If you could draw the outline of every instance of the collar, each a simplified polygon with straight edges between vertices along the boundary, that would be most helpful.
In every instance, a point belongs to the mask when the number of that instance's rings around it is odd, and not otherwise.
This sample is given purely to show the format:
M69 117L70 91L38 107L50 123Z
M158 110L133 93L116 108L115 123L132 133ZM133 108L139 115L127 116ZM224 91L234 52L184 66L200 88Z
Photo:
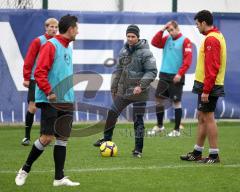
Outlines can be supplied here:
M43 35L45 36L47 40L52 38L54 36L51 36L46 33Z
M70 40L64 37L60 34L58 35L55 36L55 37L66 49L68 47L70 42L72 42Z
M203 35L207 35L212 32L219 32L218 28L214 26L214 27L206 32L203 33Z
M174 38L172 39L175 40L176 40L182 36L182 33L180 33Z

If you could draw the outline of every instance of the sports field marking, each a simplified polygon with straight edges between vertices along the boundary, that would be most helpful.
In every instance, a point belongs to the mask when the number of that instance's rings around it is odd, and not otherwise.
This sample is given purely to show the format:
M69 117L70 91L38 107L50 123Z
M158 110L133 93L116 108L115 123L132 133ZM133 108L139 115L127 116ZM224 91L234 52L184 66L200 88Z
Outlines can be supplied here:
M77 169L68 169L64 171L69 172L111 172L124 170L128 171L129 170L151 170L170 169L174 169L191 168L195 168L216 167L216 166L220 168L240 168L240 164L235 164L225 165L219 164L213 165L199 164L195 165L191 164L193 165L175 165L157 166L139 167L120 167L102 168L93 168L81 169L75 168ZM32 170L31 173L47 173L54 172L54 170ZM0 170L0 174L10 174L15 173L18 171L16 170Z

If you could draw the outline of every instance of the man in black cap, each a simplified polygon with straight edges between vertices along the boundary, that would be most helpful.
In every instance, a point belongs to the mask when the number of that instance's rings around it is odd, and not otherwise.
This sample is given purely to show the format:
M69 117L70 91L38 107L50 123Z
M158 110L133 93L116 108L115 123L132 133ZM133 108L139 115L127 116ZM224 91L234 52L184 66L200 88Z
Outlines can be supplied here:
M143 119L149 87L151 82L155 79L157 74L156 61L152 53L149 48L147 40L143 39L139 39L140 33L138 26L134 25L129 25L126 32L127 41L123 48L120 51L118 64L115 71L111 87L111 91L113 100L113 103L111 107L108 112L104 132L104 138L98 140L93 146L100 147L103 142L112 140L113 131L118 117L124 108L126 108L129 104L133 103L133 115L135 138L135 147L133 151L133 156L140 158L142 157L143 144L144 132L144 123Z

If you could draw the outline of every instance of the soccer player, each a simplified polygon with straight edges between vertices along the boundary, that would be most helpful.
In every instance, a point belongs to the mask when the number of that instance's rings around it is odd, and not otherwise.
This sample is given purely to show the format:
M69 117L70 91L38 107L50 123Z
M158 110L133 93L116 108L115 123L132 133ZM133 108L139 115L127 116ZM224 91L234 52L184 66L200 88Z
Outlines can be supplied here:
M69 42L74 41L78 31L77 19L75 16L65 15L59 20L59 35L57 35L42 46L34 75L37 85L35 98L36 106L41 109L40 136L34 143L32 148L25 163L18 173L15 179L16 185L20 186L24 184L33 164L43 152L46 146L56 137L53 153L55 166L55 179L52 186L76 186L81 183L76 182L72 182L69 178L64 176L64 167L66 155L66 150L67 140L70 134L72 124L73 114L73 110L66 110L73 108L74 97L72 75L73 75L72 50L69 46ZM66 92L62 92L62 90L67 90ZM70 88L68 84L72 85Z
M25 137L22 141L22 145L26 146L31 144L30 143L30 136L31 128L33 123L34 115L36 111L35 100L35 86L34 71L36 67L36 63L39 51L41 46L47 42L47 40L51 38L57 34L58 30L58 21L54 18L50 18L45 21L45 34L40 36L36 38L31 42L30 47L29 47L24 61L23 72L24 81L23 84L27 89L28 87L28 110L26 114L25 121Z
M99 147L105 141L111 141L112 139L113 131L118 117L124 108L133 102L133 116L135 136L135 147L132 153L134 157L142 158L142 156L144 133L144 123L143 118L145 110L146 102L148 95L148 91L150 84L155 78L157 74L156 62L151 51L150 52L149 46L147 40L143 39L139 39L140 33L138 26L134 25L129 25L126 31L127 42L121 50L120 52L119 59L116 72L112 84L111 88L111 92L113 97L113 103L108 113L104 133L104 138L97 141L94 146Z
M190 66L192 62L192 46L191 42L188 38L183 36L180 31L177 21L172 20L167 23L152 39L152 45L158 48L163 49L163 54L162 63L159 75L159 81L155 95L156 99L156 108L157 124L152 130L148 132L149 135L153 135L164 130L163 121L165 107L164 105L166 99L169 99L172 105L175 110L175 129L167 135L173 137L180 136L180 129L182 114L182 109L181 102L183 90L183 86L185 81L185 74ZM163 36L164 30L168 31L169 35Z
M223 35L213 24L213 15L207 10L202 10L196 14L194 18L197 27L200 33L206 36L200 48L198 58L195 75L195 78L193 90L194 93L198 94L198 121L197 140L193 150L186 155L182 155L180 158L187 161L198 161L202 163L208 163L208 164L220 162L219 156L218 141L218 135L217 126L215 120L214 113L217 103L218 97L224 96L224 81L226 66L226 45L225 40ZM205 158L202 158L202 152L204 148L204 143L207 136L209 144L209 156Z

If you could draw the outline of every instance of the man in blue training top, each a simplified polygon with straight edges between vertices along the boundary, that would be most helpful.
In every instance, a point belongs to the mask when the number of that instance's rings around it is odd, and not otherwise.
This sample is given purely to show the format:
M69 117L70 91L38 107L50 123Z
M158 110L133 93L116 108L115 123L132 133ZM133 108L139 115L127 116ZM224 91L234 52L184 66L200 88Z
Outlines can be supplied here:
M16 185L20 186L25 184L27 176L30 171L33 164L43 152L46 146L56 137L53 154L55 166L55 179L52 186L76 186L81 183L76 182L72 182L69 178L64 176L64 167L66 155L66 150L67 140L71 131L71 125L73 117L73 111L72 113L74 98L73 86L68 87L68 91L62 93L62 91L70 82L65 80L71 78L73 74L72 54L72 50L69 46L69 42L74 41L78 31L77 19L75 16L65 15L59 20L59 32L60 34L51 39L41 48L37 65L34 75L37 84L35 98L36 106L41 109L40 136L34 143L32 148L26 161L22 168L18 171L15 181ZM62 89L58 86L62 85ZM73 82L69 84L73 85Z
M181 33L177 22L173 20L168 22L152 39L152 45L158 48L163 49L163 54L162 63L159 75L159 81L155 95L156 97L156 105L157 125L147 134L153 135L164 130L163 121L165 107L167 98L169 100L175 110L175 129L167 135L173 137L180 136L180 128L182 115L181 98L182 100L183 87L185 79L185 74L191 64L192 60L192 45L189 39L183 36ZM164 30L168 31L169 35L163 36Z

